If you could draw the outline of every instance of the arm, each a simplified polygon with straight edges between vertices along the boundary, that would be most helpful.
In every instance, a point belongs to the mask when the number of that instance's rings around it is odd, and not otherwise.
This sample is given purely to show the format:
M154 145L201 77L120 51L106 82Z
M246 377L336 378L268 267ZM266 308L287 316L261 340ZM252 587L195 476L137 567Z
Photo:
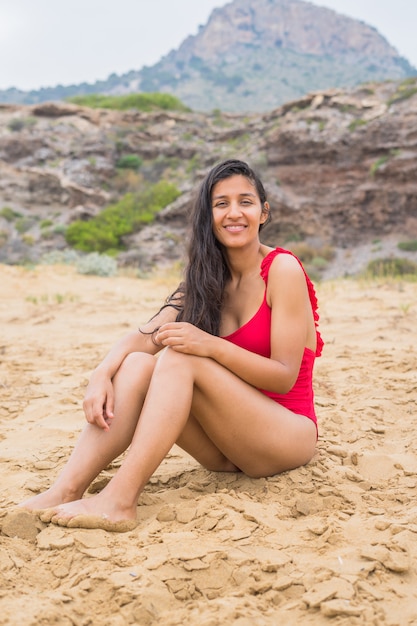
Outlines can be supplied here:
M271 355L269 359L247 351L228 342L218 348L220 353L217 360L253 386L278 393L286 393L292 388L298 376L303 355L307 342L309 324L314 324L304 273L297 260L289 255L283 254L276 257L271 265L268 281L267 296L268 303L271 307Z
M163 326L155 339L180 351L212 358L250 384L256 387L280 393L286 393L291 389L297 379L303 354L310 334L309 330L314 323L304 274L297 260L285 254L277 256L270 267L267 295L272 311L271 328L271 358L266 358L246 350L223 339L203 332L189 324L170 324Z
M129 333L116 342L105 357L92 373L88 384L83 403L84 412L88 422L96 424L105 430L110 429L106 420L114 418L114 399L112 379L127 355L133 352L145 352L149 354L156 354L164 346L155 344L151 333L162 324L176 320L177 312L173 307L169 306L164 308L146 324L141 326L140 330Z

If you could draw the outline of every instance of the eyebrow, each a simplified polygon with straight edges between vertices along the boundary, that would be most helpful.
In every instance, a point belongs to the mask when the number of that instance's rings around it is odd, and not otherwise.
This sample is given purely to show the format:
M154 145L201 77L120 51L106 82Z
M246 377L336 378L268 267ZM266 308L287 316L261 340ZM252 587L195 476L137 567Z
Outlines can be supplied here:
M256 198L256 194L251 192L244 192L240 194L239 193L239 197L252 197ZM212 200L222 199L225 198L230 197L226 194L222 194L224 195L219 195L213 196Z

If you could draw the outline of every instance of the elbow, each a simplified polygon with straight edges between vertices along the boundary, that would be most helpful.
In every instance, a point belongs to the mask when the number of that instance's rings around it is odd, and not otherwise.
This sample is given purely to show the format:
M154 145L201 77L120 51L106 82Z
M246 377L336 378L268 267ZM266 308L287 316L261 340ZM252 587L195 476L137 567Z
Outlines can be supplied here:
M290 392L294 385L292 384L290 385L281 386L280 390L277 392L279 393L283 395L284 395Z
M284 373L281 372L281 375L275 379L274 384L271 385L270 391L280 394L286 394L291 391L296 382L299 373L292 373L287 371Z
M294 385L294 383L287 383L283 381L280 381L277 385L277 381L274 381L272 384L268 385L262 387L263 390L266 391L277 394L285 395L286 394L291 390Z
M294 386L297 380L298 376L298 372L290 374L283 380L283 391L279 392L283 394L289 393Z
M290 392L294 385L294 383L286 384L282 383L273 390L276 393L284 395Z

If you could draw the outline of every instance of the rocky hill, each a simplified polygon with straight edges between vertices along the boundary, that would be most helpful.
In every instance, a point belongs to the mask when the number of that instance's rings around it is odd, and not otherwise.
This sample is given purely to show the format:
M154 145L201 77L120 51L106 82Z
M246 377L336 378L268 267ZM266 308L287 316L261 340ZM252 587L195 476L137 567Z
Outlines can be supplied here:
M152 91L170 91L191 107L201 111L216 107L228 111L265 111L310 92L331 87L349 87L368 81L380 81L386 79L397 79L417 73L375 29L364 23L339 14L332 10L299 0L235 0L222 8L214 10L207 24L197 35L187 38L178 50L173 51L152 68L143 68L136 78L132 77L125 88Z
M177 50L172 51L153 66L141 68L120 76L113 74L107 80L94 83L43 89L26 93L13 88L0 92L0 102L33 104L49 100L61 100L70 96L97 92L115 94L139 91L172 93L194 110L207 111L217 108L228 112L267 111L310 92L333 87L345 88L369 81L381 81L387 79L400 79L417 74L416 70L372 27L362 22L339 14L332 10L301 0L234 0L223 7L214 10L207 24L201 27L197 35L188 37Z
M192 197L191 190L208 167L223 158L234 157L246 159L259 171L267 185L274 219L265 232L265 242L272 245L309 246L318 258L333 248L338 274L348 274L358 270L358 258L354 251L364 246L375 255L384 242L417 239L417 78L404 81L370 84L349 90L332 89L313 93L268 112L253 114L154 112L96 110L68 104L50 103L30 106L4 105L0 107L0 262L12 263L36 261L47 251L66 248L65 229L75 220L89 220L128 192L136 193L146 185L163 179L176 185L182 194L153 219L123 239L126 249L118 257L120 264L132 264L145 272L155 265L171 263L182 259L186 234L186 217ZM131 160L135 167L122 167Z

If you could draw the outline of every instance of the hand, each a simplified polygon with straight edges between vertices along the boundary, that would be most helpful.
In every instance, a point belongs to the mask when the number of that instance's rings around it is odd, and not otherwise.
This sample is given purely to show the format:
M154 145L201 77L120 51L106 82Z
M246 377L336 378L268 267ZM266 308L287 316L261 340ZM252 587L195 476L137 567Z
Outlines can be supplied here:
M192 324L184 322L171 322L162 325L155 336L155 340L159 345L168 346L174 350L182 353L205 357L210 357L212 352L211 348L214 336L198 328Z
M86 419L88 423L96 425L106 431L109 431L109 423L114 416L114 393L112 381L109 377L95 371L89 381L83 403L83 407Z

